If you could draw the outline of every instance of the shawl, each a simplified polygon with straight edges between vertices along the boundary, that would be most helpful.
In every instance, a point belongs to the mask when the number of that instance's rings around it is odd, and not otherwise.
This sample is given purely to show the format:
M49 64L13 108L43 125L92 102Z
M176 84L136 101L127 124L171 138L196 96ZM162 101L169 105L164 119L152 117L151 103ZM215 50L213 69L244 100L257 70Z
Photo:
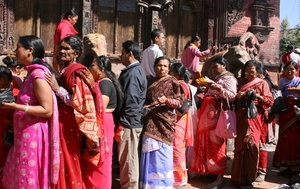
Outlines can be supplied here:
M147 136L168 144L171 145L173 144L174 128L177 116L174 112L174 108L170 107L166 105L161 105L157 102L158 97L164 96L171 99L180 99L181 95L181 91L180 86L177 80L172 76L165 76L167 77L157 78L152 77L148 78L148 87L145 104L148 110L145 114L144 134Z
M58 108L57 99L55 94L52 90L53 109L53 113L51 117L50 118L49 126L50 130L49 135L50 142L49 140L50 152L50 179L51 183L56 184L57 184L58 180L59 171L60 163L59 143L60 139L59 130ZM28 66L26 66L27 71L30 72L36 69L41 69L45 72L51 72L45 66L37 64L32 64Z
M258 84L258 83L263 81L263 80L259 78L255 78L255 79L245 84L241 87L239 91L245 91L249 89L250 87L255 85Z
M72 93L72 107L74 108L74 112L75 118L81 132L87 137L86 142L86 146L89 153L84 153L83 158L87 159L97 165L99 161L99 155L97 155L100 150L100 157L108 152L107 148L106 139L104 139L104 130L100 128L102 128L102 122L104 110L103 111L102 95L100 90L95 83L93 78L91 74L86 67L81 64L77 63L71 63L65 70L63 74L62 72L61 79L62 83L64 84L66 89ZM101 141L101 146L99 146L99 138L104 140Z

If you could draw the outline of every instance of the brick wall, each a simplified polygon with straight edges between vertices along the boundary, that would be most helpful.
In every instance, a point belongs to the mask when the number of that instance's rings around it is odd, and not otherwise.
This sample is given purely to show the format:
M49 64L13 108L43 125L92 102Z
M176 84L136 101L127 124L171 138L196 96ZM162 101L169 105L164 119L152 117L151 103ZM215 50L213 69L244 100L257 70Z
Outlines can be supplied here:
M270 14L270 26L275 28L274 30L270 32L268 37L263 43L259 44L260 46L260 50L259 61L265 64L272 78L273 82L277 84L277 74L276 74L279 61L279 53L280 31L280 20L279 15L280 7L280 0L266 0L267 3L272 5L271 6L276 9ZM251 26L251 17L252 13L251 12L248 8L250 4L251 4L255 1L253 0L245 0L244 2L244 6L243 10L245 14L244 18L243 18L237 22L233 25L228 33L229 36L239 36L248 31L248 27Z

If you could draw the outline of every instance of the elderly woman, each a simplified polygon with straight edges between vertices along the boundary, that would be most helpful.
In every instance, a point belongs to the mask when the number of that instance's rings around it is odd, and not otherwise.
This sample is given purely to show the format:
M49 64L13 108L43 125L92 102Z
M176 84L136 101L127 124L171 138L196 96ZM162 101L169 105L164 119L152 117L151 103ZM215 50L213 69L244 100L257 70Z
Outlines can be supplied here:
M163 56L156 59L154 65L154 70L157 77L149 76L148 81L148 89L145 104L145 112L144 135L142 139L142 148L140 178L140 188L146 189L149 188L173 188L173 143L174 129L177 116L174 109L180 108L182 104L180 84L178 83L177 79L172 76L168 75L170 68L170 60L166 57Z
M47 81L51 85L52 89L60 99L58 104L59 108L59 113L60 131L61 135L60 140L60 152L61 163L58 184L51 188L75 188L81 189L84 185L82 177L82 172L80 165L80 160L86 160L98 166L99 159L99 138L101 138L101 146L106 144L106 140L102 140L102 129L99 128L100 122L103 118L103 108L101 103L95 103L93 99L103 99L98 93L94 93L93 85L94 87L94 80L92 75L85 66L77 62L77 60L81 55L83 46L80 38L76 36L72 35L61 40L59 51L59 60L63 68L60 74L60 80L61 86L59 86L57 82L50 73L46 75ZM107 157L107 151L103 151L100 146L100 151L101 157Z
M292 61L285 63L283 70L286 77L279 80L279 89L281 90L287 106L287 110L279 114L279 137L273 159L273 166L277 168L284 167L288 168L278 173L279 175L284 176L289 176L296 175L296 177L292 178L292 181L296 179L299 181L300 180L297 176L300 171L300 157L299 153L300 137L300 128L299 126L300 122L297 117L294 109L294 105L300 107L299 99L300 99L299 91L291 91L287 89L292 88L300 88L300 78L295 76L297 72L298 68L298 64Z
M215 135L215 130L219 116L219 110L221 107L221 101L223 105L223 109L230 109L227 104L227 100L231 101L235 100L237 83L236 79L233 74L227 71L228 65L228 60L221 56L214 59L211 64L211 67L215 76L214 82L205 84L208 89L202 102L198 120L198 126L197 133L194 146L194 154L191 165L191 169L201 174L216 174L218 175L216 180L207 186L207 188L217 188L224 187L223 176L225 174L226 162L226 139L219 137Z
M263 125L264 117L273 103L273 98L268 84L265 80L258 78L259 64L256 60L249 60L245 65L242 71L242 77L239 81L238 86L238 92L236 98L236 105L237 129L237 136L235 140L235 148L231 176L231 181L234 185L245 188L252 188L252 182L256 180L258 169L259 147L259 143L261 136L261 129ZM252 114L246 111L247 109L252 110L254 109L248 107L252 102L257 110L257 114Z

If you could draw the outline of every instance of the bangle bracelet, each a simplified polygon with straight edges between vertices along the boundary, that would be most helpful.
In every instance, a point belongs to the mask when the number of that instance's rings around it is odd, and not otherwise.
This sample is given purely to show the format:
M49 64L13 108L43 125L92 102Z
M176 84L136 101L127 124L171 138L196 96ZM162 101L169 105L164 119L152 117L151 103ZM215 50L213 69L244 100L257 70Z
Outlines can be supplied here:
M29 105L27 104L24 112L27 113L29 108Z

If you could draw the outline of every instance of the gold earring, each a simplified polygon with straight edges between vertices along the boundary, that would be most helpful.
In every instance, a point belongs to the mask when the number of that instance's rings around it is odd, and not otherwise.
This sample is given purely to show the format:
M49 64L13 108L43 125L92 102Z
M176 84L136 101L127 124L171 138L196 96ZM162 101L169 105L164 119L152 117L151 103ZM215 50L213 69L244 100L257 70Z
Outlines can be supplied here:
M76 62L76 57L74 57L73 62Z

